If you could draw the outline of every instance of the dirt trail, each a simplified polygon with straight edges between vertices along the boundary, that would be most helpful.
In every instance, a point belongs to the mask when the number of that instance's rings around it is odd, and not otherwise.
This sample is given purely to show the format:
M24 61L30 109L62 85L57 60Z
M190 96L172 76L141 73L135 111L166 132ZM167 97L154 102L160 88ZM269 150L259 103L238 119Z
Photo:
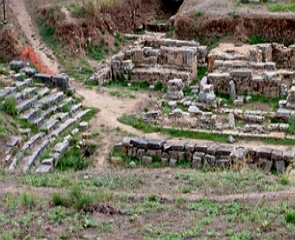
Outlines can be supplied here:
M12 0L8 1L9 6L17 20L22 30L30 45L34 51L36 56L40 59L41 59L43 63L47 68L51 69L54 73L58 73L58 62L50 48L49 48L42 42L40 37L38 33L35 28L34 24L31 18L31 17L27 11L24 1L24 0Z
M183 197L189 202L196 202L205 199L209 199L210 201L222 203L227 202L233 201L246 202L249 204L255 202L258 204L262 201L272 202L289 201L295 201L295 187L285 187L285 189L280 191L262 192L255 192L236 194L219 195L213 194L209 194L197 192L192 192L188 195L189 194L165 194L167 193L160 194L161 199L166 202L174 202L176 198ZM66 194L69 190L64 188L59 189L46 187L36 187L19 184L10 183L8 184L4 183L0 183L0 196L3 196L9 193L20 194L25 192L29 192L41 198L49 198L54 193L58 192ZM133 199L141 199L147 195L144 193L141 194L137 193L130 193L115 191L114 194L117 195L126 194Z

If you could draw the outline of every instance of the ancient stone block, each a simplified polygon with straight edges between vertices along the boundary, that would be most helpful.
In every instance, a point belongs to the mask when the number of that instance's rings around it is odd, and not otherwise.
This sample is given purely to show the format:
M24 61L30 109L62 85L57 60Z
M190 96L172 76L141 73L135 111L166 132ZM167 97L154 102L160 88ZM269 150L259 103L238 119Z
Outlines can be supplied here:
M206 154L204 157L204 162L207 162L208 163L210 167L214 167L216 162L216 159L214 155Z
M152 162L152 157L148 156L143 156L142 159L142 163L145 165L150 165Z
M275 163L275 167L278 173L284 173L285 169L285 161L281 160L276 161L273 163Z
M273 149L271 153L271 160L275 160L275 161L279 160L283 160L283 151L275 149Z
M164 145L166 142L167 141L154 139L149 139L148 142L148 148L151 149L162 149Z
M148 146L148 141L146 139L136 138L132 138L130 141L131 144L135 147L142 148L146 149Z
M228 159L218 159L220 160L216 160L216 167L220 168L221 169L225 169L229 168L230 164L230 160Z
M195 151L198 152L207 153L208 145L204 143L199 143L195 145Z
M192 168L196 169L200 169L202 166L202 161L201 157L195 157L192 162Z
M272 151L273 151L273 149L266 147L261 147L256 150L257 157L266 159L270 159Z
M170 168L171 167L175 167L177 162L177 159L170 158L169 163Z

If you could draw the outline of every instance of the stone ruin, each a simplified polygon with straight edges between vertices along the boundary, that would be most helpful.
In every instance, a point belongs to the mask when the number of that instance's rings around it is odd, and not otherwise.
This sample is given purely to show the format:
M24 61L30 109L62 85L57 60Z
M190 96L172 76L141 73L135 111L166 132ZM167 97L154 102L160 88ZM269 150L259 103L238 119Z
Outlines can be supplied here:
M8 168L10 172L17 171L28 172L32 171L37 172L50 172L56 166L63 155L69 148L71 139L81 131L85 130L84 124L72 130L74 126L79 124L82 119L91 109L82 109L82 104L77 102L74 98L65 94L62 90L71 90L67 76L54 76L36 73L30 74L34 71L29 71L23 70L27 74L21 73L16 73L12 76L13 80L11 86L7 86L0 90L0 95L1 101L6 101L7 98L13 97L16 101L17 117L38 129L38 133L31 128L22 128L18 129L19 135L10 137L6 144L5 157L1 163L3 167ZM14 61L10 64L13 70L23 69L23 65L22 61ZM40 158L45 150L49 150L50 154L44 159ZM52 85L54 87L58 86L60 88L47 88L44 83ZM34 79L40 79L43 83L35 84Z
M295 151L285 151L264 147L260 147L256 149L239 146L234 146L226 144L209 144L201 141L195 142L173 141L168 141L153 139L131 138L124 138L122 141L114 145L115 150L124 152L128 157L139 159L143 165L148 165L155 161L160 161L163 166L167 166L174 167L179 162L186 162L190 163L191 167L197 169L204 168L216 168L225 169L230 168L234 170L240 170L245 167L248 167L252 169L261 169L265 172L269 172L276 169L278 173L284 173L289 164L294 163L295 157ZM111 161L117 164L123 164L123 160L112 156Z
M231 44L221 44L218 48L214 49L209 53L208 82L214 85L216 90L217 88L220 93L226 93L231 94L229 88L235 91L236 94L241 95L249 94L254 95L262 95L268 97L282 97L286 96L288 90L292 85L293 80L295 76L293 70L277 69L279 65L278 54L282 59L286 58L279 53L277 44L244 45L240 47L235 46ZM292 56L289 60L281 67L285 67L284 65L291 66Z
M153 85L160 81L165 87L169 80L178 79L182 79L183 83L187 86L196 75L197 67L198 64L204 64L206 59L207 50L206 46L200 46L196 41L186 41L170 39L165 38L165 34L157 33L152 33L148 34L145 34L137 39L134 44L127 47L117 54L113 56L109 65L105 64L91 79L93 81L97 81L101 84L111 79L116 80L118 79L130 82L148 82Z
M162 113L162 105L155 111L147 112L142 114L143 121L160 125L178 127L192 129L199 132L219 133L241 137L251 137L279 139L294 139L294 135L288 132L289 127L288 120L290 116L295 116L295 77L293 69L277 69L276 66L279 61L278 56L286 59L284 65L291 66L292 59L293 46L287 47L274 43L270 44L246 45L237 47L231 44L222 44L217 48L212 50L208 57L208 67L209 73L199 82L199 86L191 86L192 95L186 96L182 99L174 99L168 102L171 112L166 114ZM249 110L242 107L246 103L251 103L252 97L247 94L260 95L268 97L279 97L283 99L279 101L279 107L276 111L272 110ZM233 106L229 108L222 104L222 98L216 98L215 91L228 94L230 98L233 102ZM272 123L271 120L275 120L279 123Z
M68 76L64 74L60 75L54 75L39 73L37 73L35 69L29 67L25 67L24 62L21 60L14 60L10 62L10 68L17 71L17 72L21 72L14 74L14 75L15 80L20 80L22 76L26 75L27 76L40 81L43 83L51 85L51 86L58 87L63 90L70 90L74 91L74 90L70 85L69 78Z

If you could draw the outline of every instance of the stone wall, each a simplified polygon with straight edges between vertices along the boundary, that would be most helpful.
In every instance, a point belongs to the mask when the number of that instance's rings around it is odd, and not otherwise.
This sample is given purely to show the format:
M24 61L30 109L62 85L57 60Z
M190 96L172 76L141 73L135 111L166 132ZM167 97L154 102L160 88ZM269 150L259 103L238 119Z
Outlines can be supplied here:
M236 89L235 90L237 94L244 94L261 95L271 97L282 97L286 96L288 90L292 85L295 73L291 68L295 68L295 54L293 45L288 48L278 44L274 43L272 44L267 44L247 45L239 47L229 44L225 44L213 50L208 56L210 65L208 77L208 82L214 85L215 88L221 93L228 93L229 83L233 81ZM280 68L287 68L288 70Z
M202 46L198 52L199 44L193 41L184 41L164 38L159 35L150 35L139 39L133 44L118 54L112 57L111 67L113 79L119 77L129 81L140 82L146 81L152 84L159 82L166 84L169 80L177 78L178 79L182 79L186 86L189 84L191 80L195 77L197 69L197 56L199 55L201 60L205 61L206 49Z
M129 156L140 160L144 164L151 164L153 161L160 160L164 166L175 166L180 161L186 161L191 164L192 168L199 169L203 167L214 167L224 169L229 168L239 170L246 165L251 168L255 169L257 168L267 172L271 170L276 170L280 173L284 172L289 163L294 161L295 155L295 151L288 151L284 152L280 150L266 147L262 147L255 149L225 144L209 144L202 142L200 142L167 141L152 139L129 138L125 138L114 146L115 150L120 150L124 152Z

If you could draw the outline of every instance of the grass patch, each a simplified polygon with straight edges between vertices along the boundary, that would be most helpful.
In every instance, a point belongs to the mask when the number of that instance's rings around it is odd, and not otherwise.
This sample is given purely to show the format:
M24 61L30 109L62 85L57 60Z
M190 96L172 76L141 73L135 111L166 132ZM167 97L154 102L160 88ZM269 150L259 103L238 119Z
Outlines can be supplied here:
M160 132L165 134L169 134L172 137L183 137L195 139L203 139L212 140L220 142L227 142L227 137L226 135L209 133L200 133L193 131L180 129L170 128L165 128L161 126L156 126L151 124L147 124L135 116L133 115L130 116L124 115L122 117L118 118L118 121L127 125L129 125L135 128L144 132L145 133Z
M76 171L84 170L85 169L92 163L93 159L92 157L84 157L82 152L81 149L75 146L70 149L70 150L66 152L62 158L61 158L56 167L57 170L64 171L71 169L73 169ZM94 147L90 146L87 147L90 149L89 151L94 151Z
M269 11L274 12L295 12L295 3L290 3L285 5L277 3L278 4L273 4L269 3L271 4L267 4L267 7Z
M100 39L102 40L98 43L100 44L94 45L93 43L89 43L86 47L86 52L87 56L88 56L93 59L99 61L103 60L108 55L110 51L108 45L108 44L104 39Z
M6 98L5 99L0 106L0 109L5 112L5 113L10 115L12 116L16 116L17 114L17 107L16 109L17 103L14 97L12 96L10 96Z
M249 43L249 44L253 45L256 44L264 43L268 42L261 37L261 36L252 36L251 38L250 36Z
M94 107L90 107L92 108L86 108L91 110L90 111L82 117L81 121L87 121L87 122L91 120L99 111L99 109Z
M57 41L58 42L56 37L55 34L55 28L46 23L47 22L43 19L40 18L36 20L37 25L39 29L40 34L43 41L48 45L55 51L56 51L58 43L57 45Z

